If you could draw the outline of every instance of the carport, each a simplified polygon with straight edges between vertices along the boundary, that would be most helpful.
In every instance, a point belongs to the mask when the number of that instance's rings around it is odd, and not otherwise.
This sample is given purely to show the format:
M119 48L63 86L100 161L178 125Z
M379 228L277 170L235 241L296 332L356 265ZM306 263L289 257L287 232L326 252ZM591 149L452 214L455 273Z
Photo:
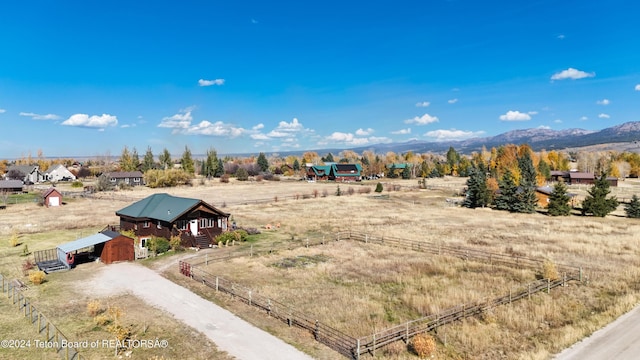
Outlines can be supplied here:
M134 240L115 231L104 231L93 235L60 245L55 249L57 256L53 254L53 249L41 251L36 254L36 262L41 269L47 271L42 267L47 268L51 271L69 269L78 264L100 259L101 262L108 264L119 261L133 261L135 253L134 250Z

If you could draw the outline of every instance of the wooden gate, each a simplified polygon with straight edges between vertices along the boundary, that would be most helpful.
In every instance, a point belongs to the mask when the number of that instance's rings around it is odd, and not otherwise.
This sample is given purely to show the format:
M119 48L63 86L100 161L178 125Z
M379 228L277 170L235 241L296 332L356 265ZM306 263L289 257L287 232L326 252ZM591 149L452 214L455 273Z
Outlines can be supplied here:
M181 261L179 261L180 271L180 273L184 275L184 276L191 277L191 264L187 262Z

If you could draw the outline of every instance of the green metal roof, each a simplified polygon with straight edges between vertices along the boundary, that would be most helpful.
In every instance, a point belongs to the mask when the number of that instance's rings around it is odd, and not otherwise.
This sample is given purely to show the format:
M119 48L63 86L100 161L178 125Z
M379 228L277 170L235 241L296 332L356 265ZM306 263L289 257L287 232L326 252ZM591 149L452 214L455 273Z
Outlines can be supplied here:
M137 218L147 218L160 220L168 222L172 222L184 213L192 208L200 202L201 200L189 198L177 197L164 193L158 193L136 202L116 212L116 215L120 216L122 215Z

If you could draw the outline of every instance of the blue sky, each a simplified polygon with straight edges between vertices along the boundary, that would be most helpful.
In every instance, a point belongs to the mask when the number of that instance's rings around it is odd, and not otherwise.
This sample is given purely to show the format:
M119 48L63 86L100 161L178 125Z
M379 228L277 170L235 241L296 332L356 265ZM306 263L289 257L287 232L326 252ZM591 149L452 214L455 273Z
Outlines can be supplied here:
M1 2L0 12L0 158L13 158L42 150L46 156L76 156L119 155L125 145L143 154L149 145L157 155L165 147L178 157L186 145L196 154L213 147L221 154L295 151L362 146L370 144L413 140L444 141L495 135L509 130L535 127L599 129L630 121L640 121L640 3L633 1L488 1L452 0L414 1L153 1L24 1Z

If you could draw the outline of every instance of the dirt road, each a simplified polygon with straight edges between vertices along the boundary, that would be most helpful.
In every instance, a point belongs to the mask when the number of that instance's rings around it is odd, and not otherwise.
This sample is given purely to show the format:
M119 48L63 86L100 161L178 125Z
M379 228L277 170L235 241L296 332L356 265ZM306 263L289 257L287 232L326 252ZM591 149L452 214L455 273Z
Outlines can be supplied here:
M131 263L119 263L103 267L92 280L100 286L91 286L93 295L106 296L126 292L130 293L142 299L150 305L161 309L173 315L177 320L182 321L208 337L222 350L239 359L246 360L289 359L312 359L312 358L276 337L251 325L228 311L206 300L194 293L172 282L150 269L143 266Z
M587 338L558 354L554 359L557 360L591 360L614 359L619 360L634 360L640 358L640 305L616 320L604 328L597 331Z

